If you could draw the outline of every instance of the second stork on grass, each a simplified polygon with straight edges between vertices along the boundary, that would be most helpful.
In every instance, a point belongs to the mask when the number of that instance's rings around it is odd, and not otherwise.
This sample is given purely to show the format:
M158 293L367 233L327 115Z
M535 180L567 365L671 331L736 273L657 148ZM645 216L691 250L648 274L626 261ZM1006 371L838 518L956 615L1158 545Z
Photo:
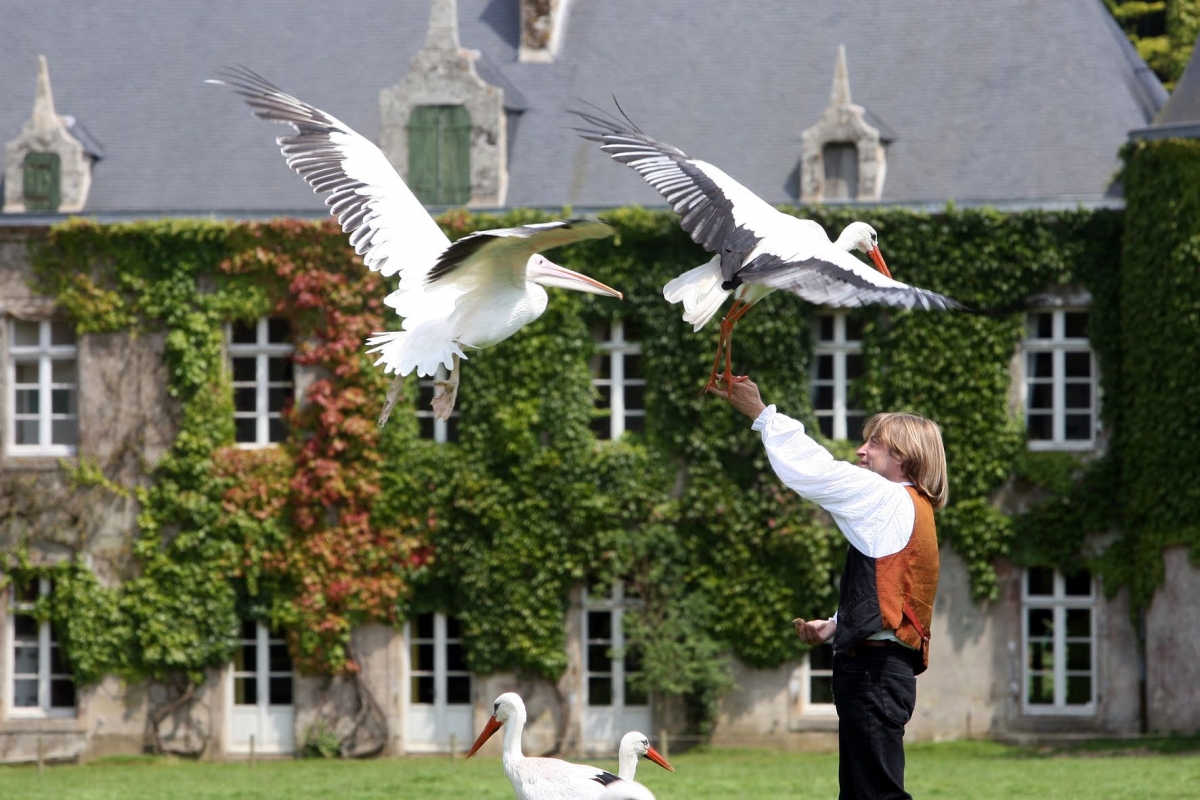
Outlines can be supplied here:
M752 306L777 289L787 290L814 304L838 308L877 304L906 309L962 309L958 302L935 292L915 287L893 279L879 250L876 231L864 222L854 222L832 243L820 224L780 212L712 164L691 157L678 148L649 137L630 122L601 113L574 111L589 127L576 129L584 138L596 142L613 159L632 168L668 201L693 240L715 255L710 261L667 282L663 293L668 302L684 304L684 319L699 330L715 316L730 293L736 292L733 305L722 321L720 339L708 386L716 384L723 355L725 383L733 381L730 346L733 326ZM874 261L874 269L849 253L857 248Z
M400 330L375 334L367 343L387 372L396 374L378 421L383 425L398 397L403 377L415 371L420 376L434 376L441 365L450 371L448 379L437 381L433 407L437 419L447 419L455 404L461 359L467 358L465 350L486 348L502 341L542 315L549 301L544 286L621 297L621 293L591 278L547 260L539 251L583 240L612 236L613 228L598 220L572 219L475 232L452 244L393 168L378 147L329 114L285 93L249 69L225 69L222 80L208 81L232 87L262 120L290 124L296 133L276 139L288 165L321 195L367 267L387 277L398 275L399 285L384 301L404 320Z

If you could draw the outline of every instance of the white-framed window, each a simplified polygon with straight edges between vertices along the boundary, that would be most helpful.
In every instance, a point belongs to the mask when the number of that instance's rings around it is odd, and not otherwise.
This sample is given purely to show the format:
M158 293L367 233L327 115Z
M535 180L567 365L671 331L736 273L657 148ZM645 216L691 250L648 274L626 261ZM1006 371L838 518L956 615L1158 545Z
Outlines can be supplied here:
M76 690L59 642L49 622L39 622L33 615L33 607L39 595L48 595L54 590L50 579L42 578L21 588L14 584L9 588L8 639L9 662L12 666L12 679L8 682L6 703L10 717L68 717L76 714Z
M816 314L813 320L814 346L811 376L811 392L813 406L821 432L826 438L853 441L860 441L865 415L857 406L852 389L854 382L863 375L862 336L862 321L855 316L842 311Z
M641 601L627 595L624 583L616 582L607 596L585 591L582 635L585 648L585 704L591 707L613 707L620 709L648 706L649 700L646 692L634 685L633 679L640 671L641 658L637 648L631 647L626 642L623 617L626 611L641 606Z
M252 619L242 622L238 647L235 653L232 673L233 683L233 701L235 706L256 706L262 708L277 706L291 706L293 702L293 665L284 637Z
M460 384L454 408L447 420L435 419L434 412L430 405L435 393L434 380L448 380L449 371L442 364L437 370L435 377L419 378L417 405L415 414L418 421L420 438L440 443L458 441L458 430L459 410L462 405L462 388Z
M1095 713L1096 665L1096 591L1091 574L1084 569L1068 576L1051 568L1030 568L1023 574L1022 593L1022 635L1024 651L1023 708L1027 714L1091 714Z
M457 618L439 613L424 613L416 616L410 623L411 703L418 705L443 706L469 706L472 702L472 679L466 663L460 623Z
M284 441L288 435L281 413L294 397L293 357L294 347L290 340L291 332L289 320L279 318L261 318L254 323L233 322L227 329L228 352L231 364L235 412L235 440L242 447L261 447Z
M643 371L639 329L629 320L616 318L593 327L593 339L598 349L591 362L593 385L597 392L596 409L608 412L607 416L599 416L593 421L592 428L599 438L617 440L626 431L645 432L645 379Z
M8 332L8 383L9 389L8 454L15 456L61 456L74 454L78 441L78 346L74 324L65 320L32 321L11 319Z
M1024 347L1024 402L1027 437L1030 449L1088 450L1094 447L1097 427L1098 389L1096 362L1088 338L1089 312L1085 309L1047 309L1027 313Z
M801 664L799 689L801 714L805 717L836 717L832 686L833 666L833 647L822 645L811 648Z

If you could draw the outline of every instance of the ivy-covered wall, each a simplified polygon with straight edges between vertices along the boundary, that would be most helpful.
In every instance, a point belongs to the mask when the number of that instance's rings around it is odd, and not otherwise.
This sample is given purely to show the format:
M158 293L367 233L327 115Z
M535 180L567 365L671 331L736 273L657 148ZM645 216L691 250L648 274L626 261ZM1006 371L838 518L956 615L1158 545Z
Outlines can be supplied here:
M686 697L692 725L703 729L729 681L722 659L729 653L752 666L771 667L803 652L789 630L792 617L831 613L845 540L820 512L779 487L746 420L700 393L715 347L716 330L695 333L660 296L665 280L708 259L668 213L621 208L605 216L619 229L616 238L566 247L549 255L625 292L625 302L556 291L545 316L500 346L472 354L463 368L458 442L440 445L420 439L414 415L397 412L381 432L374 423L388 383L362 351L365 335L388 326L384 280L366 271L332 223L234 224L183 222L108 225L74 222L52 229L33 254L39 291L56 299L84 333L166 331L170 386L181 420L174 446L143 487L117 487L85 452L71 470L79 483L136 492L143 508L133 546L138 568L119 586L103 588L79 562L54 568L60 591L40 609L58 625L71 666L85 684L107 672L192 685L231 656L239 617L261 618L288 631L293 654L304 670L332 675L357 668L347 650L349 631L366 620L397 624L416 610L444 610L462 619L468 660L477 673L507 670L554 679L566 668L565 616L572 584L621 578L647 601L631 632L644 651L646 681L654 692ZM950 208L938 214L873 209L867 215L898 278L949 294L984 313L943 314L863 310L866 374L859 388L866 411L913 409L942 423L949 460L952 504L939 516L939 532L968 562L977 599L996 595L992 559L1006 554L1028 563L1077 564L1084 533L1111 527L1113 475L1144 488L1143 464L1025 453L1022 422L1010 412L1010 363L1023 333L1022 301L1056 287L1083 287L1095 298L1090 329L1102 370L1106 424L1150 412L1121 389L1122 349L1152 336L1158 320L1122 311L1117 299L1137 290L1121 272L1123 215L1110 211L1004 213ZM232 447L232 400L222 352L222 325L270 314L289 317L297 343L296 359L320 374L289 418L290 439L279 449L246 452ZM810 306L777 292L738 324L735 367L754 376L768 401L809 423ZM598 443L591 433L590 322L615 315L632 320L642 331L648 433ZM994 498L1012 479L1041 486L1051 499L1019 518L999 508ZM547 218L522 210L497 217L450 213L440 220L452 239L472 230ZM805 209L832 232L852 219L850 210ZM1150 524L1162 519L1148 498L1128 505ZM17 580L46 572L15 554ZM1186 334L1181 349L1197 342L1195 307ZM1126 243L1125 258L1147 273L1161 262L1135 262ZM1134 449L1126 436L1113 450L1124 458ZM830 443L845 458L854 445Z

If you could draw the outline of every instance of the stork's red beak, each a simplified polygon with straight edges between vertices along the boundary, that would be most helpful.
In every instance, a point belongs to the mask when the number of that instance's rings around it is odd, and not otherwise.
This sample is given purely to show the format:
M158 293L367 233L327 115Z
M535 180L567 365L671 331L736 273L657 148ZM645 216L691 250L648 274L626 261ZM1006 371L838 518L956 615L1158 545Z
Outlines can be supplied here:
M877 268L885 277L891 278L892 276L883 258L879 247L875 247L868 253Z
M673 772L676 770L668 763L666 759L651 746L647 748L646 758L657 764L667 770Z
M465 757L470 758L503 724L494 716L489 718L484 728L468 752Z

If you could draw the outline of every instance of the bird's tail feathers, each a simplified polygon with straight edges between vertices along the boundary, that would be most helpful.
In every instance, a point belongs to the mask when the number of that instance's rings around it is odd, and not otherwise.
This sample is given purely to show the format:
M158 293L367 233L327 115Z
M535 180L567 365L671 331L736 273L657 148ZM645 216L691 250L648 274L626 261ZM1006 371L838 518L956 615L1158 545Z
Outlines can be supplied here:
M453 340L452 329L447 320L438 319L420 323L410 330L395 331L376 333L367 339L368 353L379 353L376 365L384 364L385 373L407 375L416 370L418 376L426 377L435 375L440 364L453 370L453 356L467 358L460 346Z
M694 325L694 331L699 331L717 314L730 292L722 288L723 280L720 255L715 255L710 261L678 276L666 284L663 291L664 297L671 304L683 302L684 310L683 320Z

